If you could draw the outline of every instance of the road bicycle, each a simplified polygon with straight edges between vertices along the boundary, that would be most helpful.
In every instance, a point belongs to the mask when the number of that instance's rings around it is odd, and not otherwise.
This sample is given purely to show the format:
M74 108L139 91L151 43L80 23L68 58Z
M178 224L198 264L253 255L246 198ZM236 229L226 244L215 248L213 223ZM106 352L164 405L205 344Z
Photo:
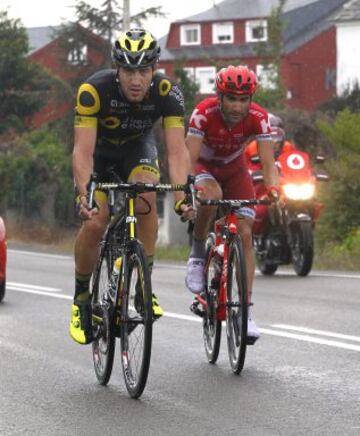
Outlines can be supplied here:
M209 363L216 363L220 348L222 321L226 321L227 346L230 363L233 373L238 374L243 370L246 352L246 346L252 341L247 336L248 308L250 304L247 286L247 279L245 258L241 238L237 230L237 222L238 218L235 212L237 208L262 204L269 205L269 200L202 200L197 200L201 205L212 206L221 206L224 215L214 221L214 230L208 234L206 243L205 278L205 287L203 292L195 296L195 300L191 307L192 311L203 318L203 335L205 351Z
M150 363L152 340L152 327L154 319L152 308L152 291L151 278L143 246L136 236L136 227L135 200L141 193L150 192L181 191L194 196L193 181L190 177L186 185L169 184L125 183L96 183L96 177L93 176L90 183L89 194L89 206L94 208L94 200L95 190L107 191L110 218L110 222L101 241L97 263L92 277L91 292L93 338L92 350L95 373L100 384L105 386L111 377L115 351L115 338L120 337L121 359L126 388L131 397L137 398L142 394L147 381ZM118 192L122 193L123 207L118 210L118 203L115 199ZM146 203L144 197L139 197Z

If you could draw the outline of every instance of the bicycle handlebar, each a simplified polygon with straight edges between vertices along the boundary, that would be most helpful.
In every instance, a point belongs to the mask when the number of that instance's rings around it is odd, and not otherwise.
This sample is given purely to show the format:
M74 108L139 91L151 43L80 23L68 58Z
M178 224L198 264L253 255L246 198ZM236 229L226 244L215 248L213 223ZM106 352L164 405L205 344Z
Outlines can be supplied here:
M232 207L233 208L248 206L263 205L268 205L272 204L272 201L268 199L260 199L238 200L209 200L201 199L197 198L197 200L201 205L205 205L207 206L211 205L216 206L223 206L223 205Z
M192 205L195 210L196 208L196 191L194 186L195 178L194 176L188 176L187 184L161 184L143 183L139 182L135 183L97 183L97 176L94 172L91 176L88 186L88 204L90 209L96 206L95 199L95 189L106 191L116 190L122 192L137 194L148 192L167 192L182 191L191 197Z

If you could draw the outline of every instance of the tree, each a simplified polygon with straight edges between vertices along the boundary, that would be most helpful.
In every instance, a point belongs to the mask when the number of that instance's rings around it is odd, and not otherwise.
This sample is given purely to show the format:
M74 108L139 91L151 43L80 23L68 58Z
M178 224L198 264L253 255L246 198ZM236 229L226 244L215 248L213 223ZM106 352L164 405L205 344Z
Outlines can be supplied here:
M184 63L180 61L176 64L174 72L179 82L181 88L183 92L185 104L185 116L188 117L190 116L196 104L196 96L199 90L199 84L193 79L189 75L183 67Z
M319 108L319 110L326 112L330 115L335 116L337 113L348 109L352 112L360 112L360 86L357 80L352 88L350 87L345 90L342 95L333 98L327 102L323 103Z
M17 210L18 223L25 224L32 219L36 219L43 223L54 225L57 217L64 224L70 215L73 201L73 185L71 175L71 158L64 145L54 131L47 128L35 130L20 136L8 144L2 144L2 158L0 162L0 183L3 188L0 193L0 200L2 209L12 208Z
M57 36L62 36L64 41L64 45L67 50L80 51L84 45L93 44L93 40L90 37L90 32L99 36L105 41L107 57L104 66L111 66L111 61L110 56L112 43L115 38L116 34L123 30L123 9L119 4L118 0L104 0L99 9L94 7L82 0L76 0L75 8L76 22L63 25L59 31L57 31ZM161 12L161 7L150 7L130 17L130 22L140 27L143 21L151 16L156 17L161 17L165 15ZM82 27L83 30L79 32Z
M336 156L327 166L331 179L324 198L325 209L322 218L319 233L322 241L342 241L354 232L360 230L360 181L359 177L360 171L360 114L346 110L338 113L335 120L323 121L319 122L319 127L323 132L332 142L336 151Z
M13 130L18 131L22 131L29 125L29 121L32 115L36 112L46 103L49 94L56 79L48 73L39 65L28 61L27 56L29 49L27 34L19 19L9 19L6 11L0 11L0 135Z
M285 90L282 84L281 75L281 61L283 42L283 31L286 24L282 19L284 7L287 0L279 0L278 6L272 9L269 17L267 21L267 28L268 40L265 42L259 42L255 48L256 53L261 59L263 67L263 73L268 83L268 88L260 87L256 94L256 101L268 109L273 110L281 109L284 105L285 95Z

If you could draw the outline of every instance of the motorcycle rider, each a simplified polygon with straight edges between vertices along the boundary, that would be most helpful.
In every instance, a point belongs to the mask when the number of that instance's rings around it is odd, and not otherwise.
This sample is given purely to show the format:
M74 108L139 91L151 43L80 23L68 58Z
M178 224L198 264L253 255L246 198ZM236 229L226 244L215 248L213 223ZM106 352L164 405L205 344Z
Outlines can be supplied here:
M277 160L281 154L285 154L297 150L294 144L286 140L285 132L283 129L283 122L281 118L272 114L269 114L269 118L271 129L271 138L273 142L275 160ZM252 140L246 147L244 154L245 154L245 158L250 174L256 171L262 170L262 165L259 158L254 160L254 157L258 156L258 149L256 141ZM256 213L253 228L253 234L257 234L260 233L267 218L268 210L268 206L259 205L255 207ZM264 183L256 183L254 187L256 198L265 198L267 195L267 189Z

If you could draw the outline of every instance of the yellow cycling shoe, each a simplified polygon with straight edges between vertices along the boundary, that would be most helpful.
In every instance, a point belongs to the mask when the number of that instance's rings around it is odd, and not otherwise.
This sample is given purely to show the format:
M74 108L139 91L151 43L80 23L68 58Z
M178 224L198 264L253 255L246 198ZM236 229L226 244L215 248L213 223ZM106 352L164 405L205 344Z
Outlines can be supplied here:
M72 305L72 313L69 330L70 335L74 341L80 344L88 344L93 341L91 318L91 306L90 302L77 302Z
M155 294L152 294L152 302L153 316L156 318L160 318L164 313L163 309L161 307Z

